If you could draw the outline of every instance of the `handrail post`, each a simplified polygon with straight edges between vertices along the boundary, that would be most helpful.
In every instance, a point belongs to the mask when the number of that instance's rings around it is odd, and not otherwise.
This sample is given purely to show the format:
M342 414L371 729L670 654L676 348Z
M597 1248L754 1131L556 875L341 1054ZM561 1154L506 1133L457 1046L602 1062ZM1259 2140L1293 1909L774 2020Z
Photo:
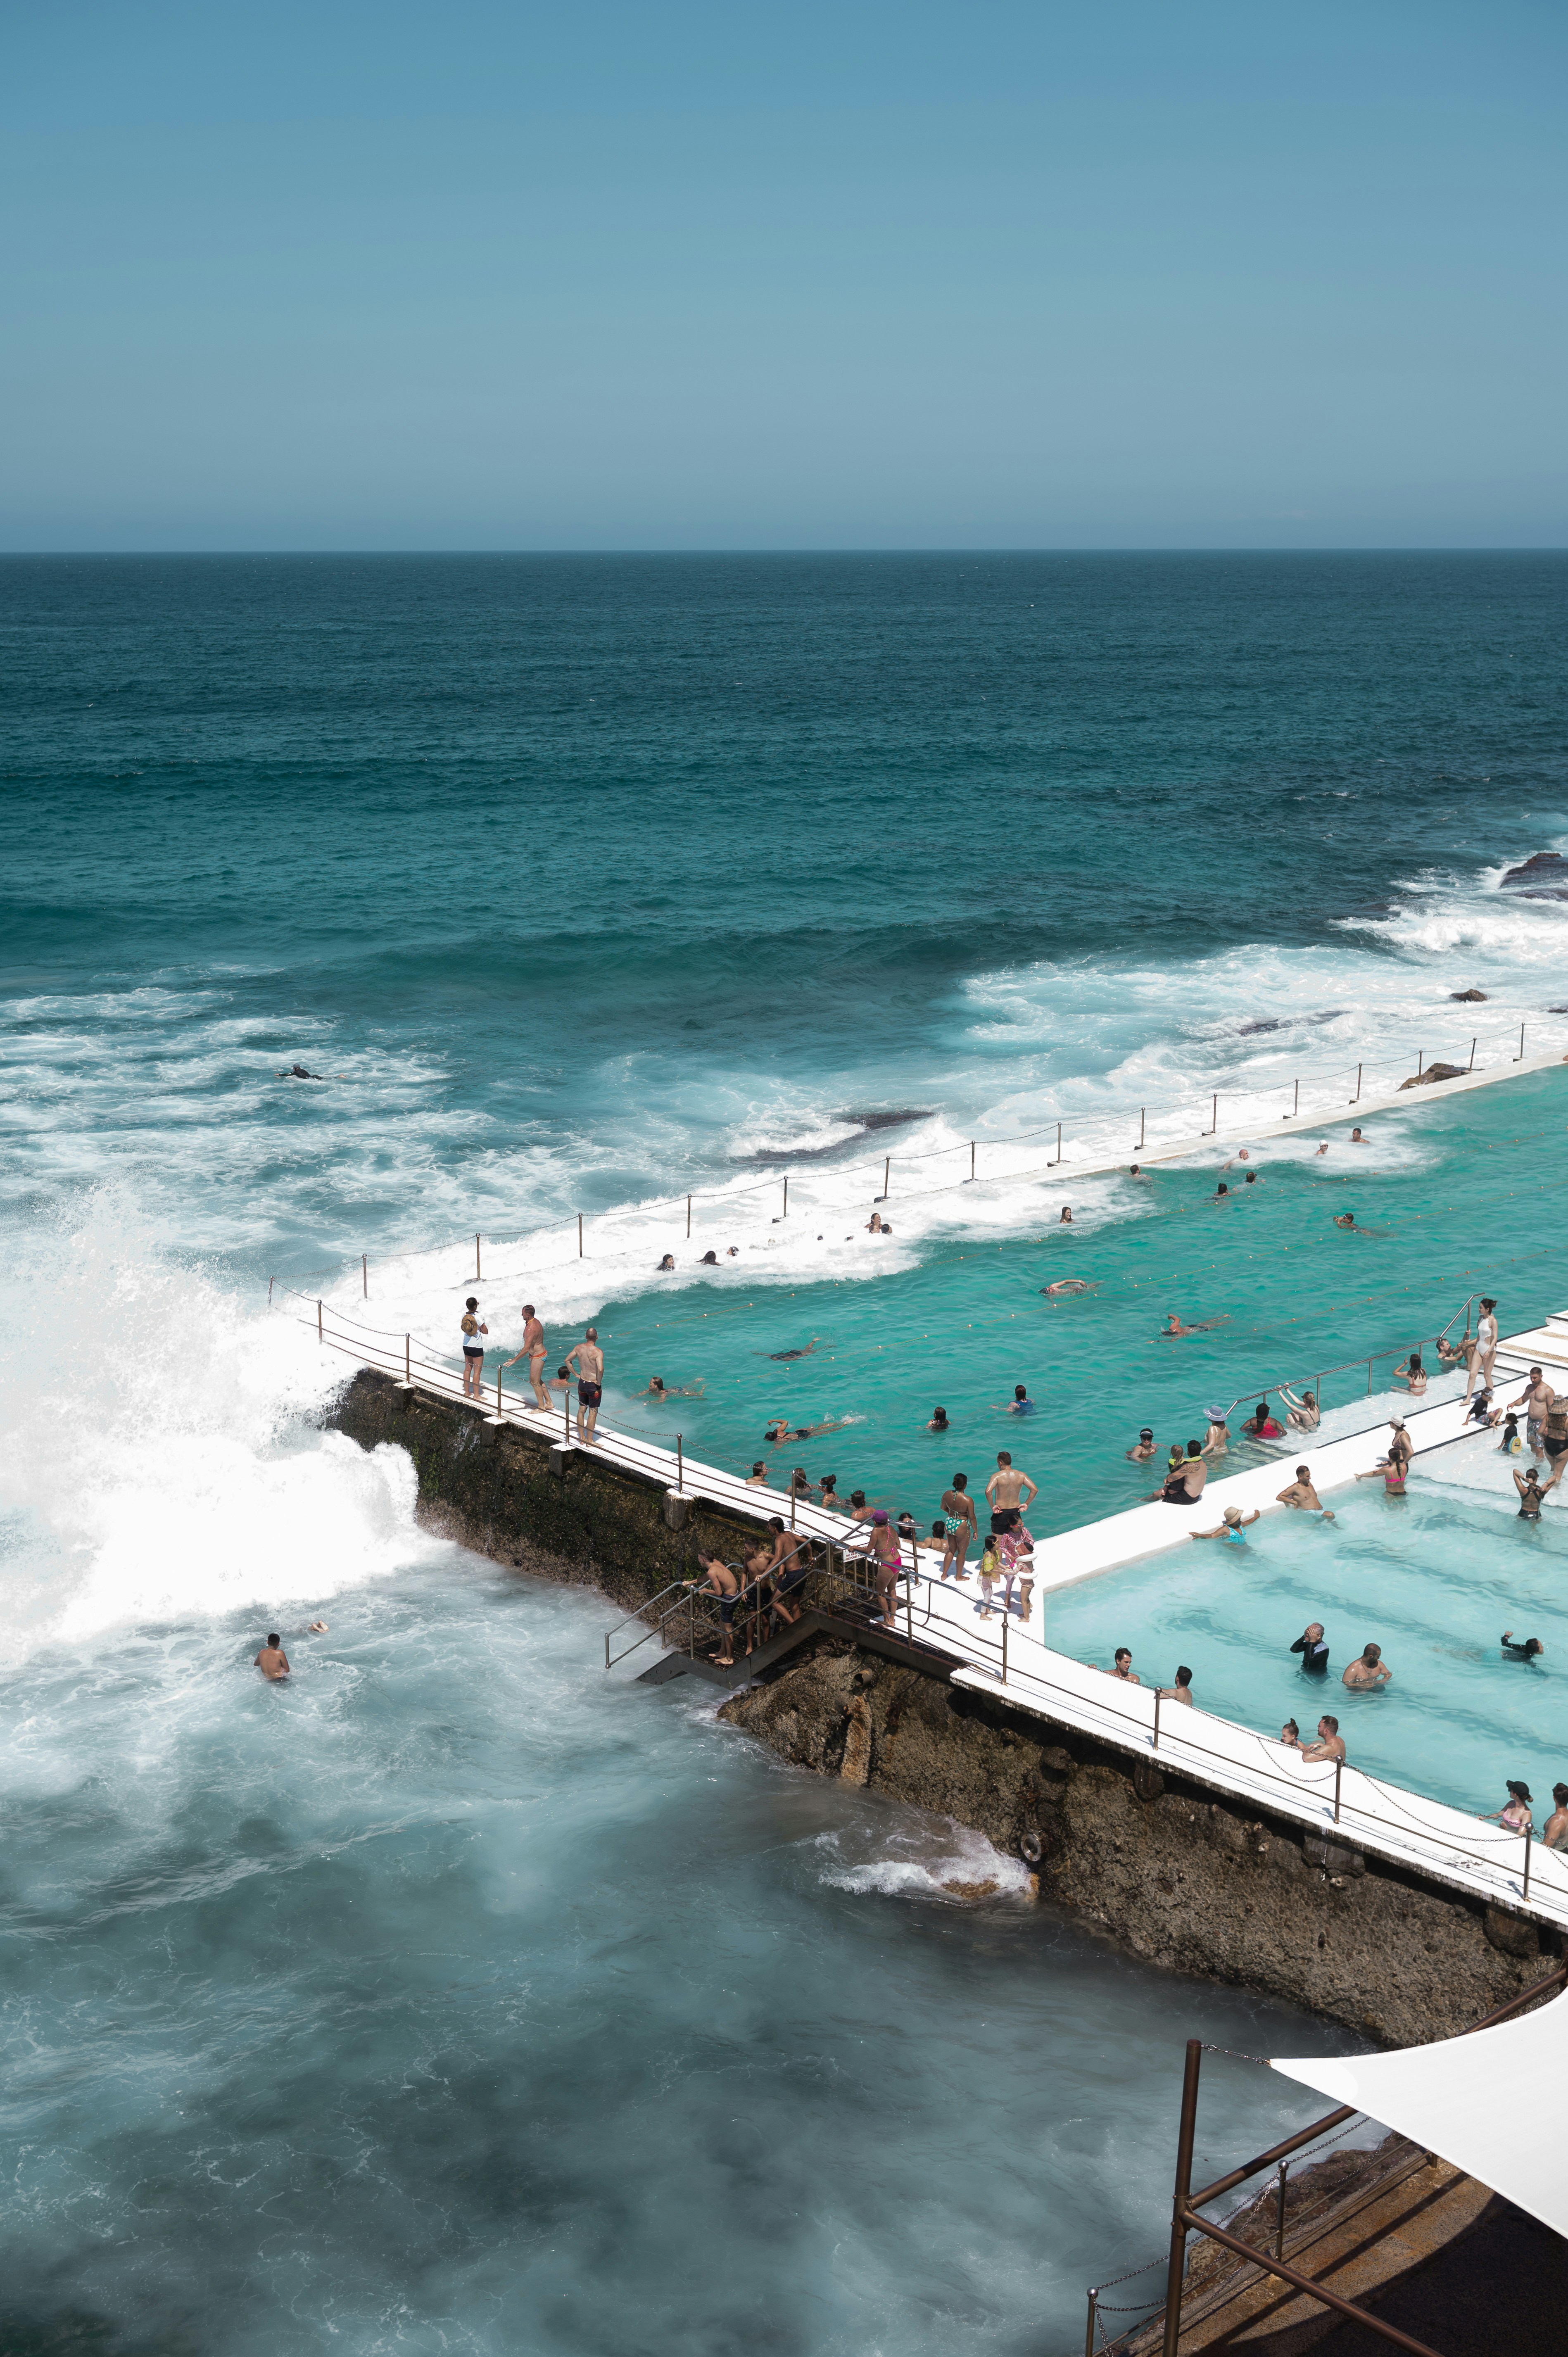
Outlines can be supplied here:
M1524 1060L1525 1024L1521 1021L1520 1032L1520 1051L1514 1060Z
M677 1433L677 1493L680 1494L683 1489L683 1436Z
M885 1157L885 1178L883 1195L883 1200L887 1200L890 1185L890 1155Z
M1522 1896L1528 1900L1530 1887L1530 1874L1532 1837L1533 1833L1532 1824L1527 1822L1524 1831L1525 1850Z
M1477 1039L1473 1038L1467 1071L1473 1071Z
M323 1315L323 1306L319 1297L317 1304L318 1318L318 1344L324 1340Z
M1286 2212L1286 2185L1289 2169L1289 2160L1282 2160L1278 2165L1276 2230L1276 2257L1283 2259L1284 2253L1285 2220Z
M480 1239L479 1233L476 1233L476 1283L479 1283L481 1275Z
M584 1256L583 1233L583 1216L580 1211L576 1216L577 1220L578 1251L580 1258Z
M1359 1103L1362 1089L1362 1082L1363 1065L1359 1061L1358 1067L1358 1081L1356 1095L1351 1101L1352 1103Z
M783 1178L782 1216L788 1218L788 1200L789 1180L787 1174Z
M689 1241L691 1233L692 1208L692 1197L689 1192L686 1200L686 1236Z
M1157 1750L1159 1741L1160 1721L1160 1710L1161 1694L1157 1686L1155 1695L1155 1711L1153 1748Z
M1085 2357L1095 2357L1094 2346L1097 2313L1098 2287L1090 2287L1088 2292L1088 2317L1085 2347Z
M1212 1096L1211 1116L1212 1122L1212 1128L1209 1134L1217 1134L1218 1123L1218 1115L1217 1112L1218 1101L1217 1092Z
M1142 1151L1144 1146L1145 1139L1146 1108L1140 1107L1140 1125L1139 1150Z
M1202 2043L1191 2039L1187 2043L1173 2205L1173 2212L1163 2340L1163 2357L1177 2357L1187 2235L1186 2219L1189 2195Z
M1004 1603L1002 1640L1002 1683L1005 1685L1008 1681L1008 1613Z
M361 1257L362 1266L362 1285L363 1297L368 1299L368 1254L362 1254Z
M1340 1801L1342 1760L1337 1758L1335 1763L1335 1785L1333 1816L1334 1823L1337 1824L1340 1820Z
M1063 1157L1062 1153L1062 1125L1059 1120L1058 1124L1057 1155L1056 1159L1058 1168Z
M976 1149L975 1141L972 1140L971 1145L972 1162L971 1179L975 1178L975 1153Z
M405 1383L412 1388L411 1369L411 1337L405 1330Z

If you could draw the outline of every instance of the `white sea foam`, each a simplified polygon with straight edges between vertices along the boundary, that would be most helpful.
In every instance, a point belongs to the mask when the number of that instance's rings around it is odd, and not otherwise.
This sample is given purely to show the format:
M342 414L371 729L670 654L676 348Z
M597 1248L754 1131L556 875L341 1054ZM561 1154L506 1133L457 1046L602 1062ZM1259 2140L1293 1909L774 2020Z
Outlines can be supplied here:
M8 1635L14 1654L47 1642L84 1641L124 1623L181 1620L246 1608L279 1614L388 1574L440 1548L414 1524L415 1476L405 1452L387 1448L367 1454L340 1436L317 1432L308 1419L341 1375L283 1322L243 1309L221 1285L169 1261L121 1191L97 1189L67 1212L22 1231L0 1288L7 1343L0 1368Z
M945 1819L919 1824L900 1821L890 1834L885 1815L874 1823L837 1828L814 1836L810 1846L816 1855L818 1878L828 1886L856 1893L915 1898L947 1904L967 1903L981 1896L1023 1900L1029 1895L1030 1871L1021 1859L999 1852L979 1833Z

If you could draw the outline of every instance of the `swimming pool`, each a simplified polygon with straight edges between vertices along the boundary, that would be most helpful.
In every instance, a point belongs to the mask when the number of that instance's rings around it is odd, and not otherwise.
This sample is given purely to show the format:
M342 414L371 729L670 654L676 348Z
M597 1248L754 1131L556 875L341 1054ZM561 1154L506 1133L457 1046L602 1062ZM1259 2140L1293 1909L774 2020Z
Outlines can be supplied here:
M1466 1810L1487 1813L1504 1803L1508 1777L1529 1782L1541 1825L1554 1781L1568 1781L1568 1711L1562 1683L1568 1663L1568 1510L1550 1504L1538 1526L1520 1522L1509 1468L1530 1459L1501 1458L1493 1439L1477 1438L1417 1466L1402 1500L1368 1483L1326 1492L1336 1521L1272 1512L1249 1530L1246 1548L1195 1542L1051 1593L1045 1600L1044 1639L1054 1649L1109 1669L1114 1647L1127 1644L1144 1684L1169 1682L1179 1662L1190 1665L1198 1705L1272 1737L1294 1716L1305 1734L1324 1710L1337 1715L1351 1760L1375 1774ZM1346 1690L1340 1674L1369 1641L1380 1644L1392 1681L1377 1692ZM1309 1678L1287 1649L1310 1620L1323 1621L1332 1653L1326 1678ZM1546 1652L1530 1663L1504 1660L1498 1641L1503 1630L1540 1638Z

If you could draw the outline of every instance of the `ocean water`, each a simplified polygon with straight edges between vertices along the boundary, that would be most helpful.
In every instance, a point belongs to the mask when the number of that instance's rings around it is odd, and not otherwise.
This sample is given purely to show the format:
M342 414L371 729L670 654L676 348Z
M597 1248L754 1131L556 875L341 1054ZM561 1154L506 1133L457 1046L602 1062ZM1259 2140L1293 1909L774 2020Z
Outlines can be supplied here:
M680 1695L602 1680L596 1600L508 1577L419 1531L405 1458L360 1453L313 1421L346 1364L315 1345L314 1297L447 1354L478 1232L497 1339L537 1299L553 1343L606 1328L614 1416L663 1430L678 1411L633 1405L649 1373L703 1387L678 1425L693 1451L749 1464L769 1414L846 1422L809 1463L923 1513L950 1472L1026 1430L1047 1528L1127 1502L1138 1423L1176 1438L1211 1398L1411 1346L1485 1288L1514 1325L1553 1306L1560 1075L1378 1118L1363 1157L1270 1147L1250 1198L1213 1204L1219 1150L1133 1183L1037 1170L1040 1146L1183 1132L1219 1090L1228 1130L1430 1059L1568 1051L1567 904L1519 899L1503 871L1568 834L1562 727L1568 561L1556 557L934 557L10 560L0 564L4 662L0 1372L7 1630L0 1988L12 2061L0 2115L12 2204L5 2341L27 2351L879 2349L1073 2347L1085 2283L1158 2252L1184 2038L1253 2052L1346 2047L1343 2032L1142 1967L1017 1893L1017 1867L954 1829L790 1772ZM1514 1544L1487 1499L1455 1499L1434 1565L1388 1574L1413 1693L1426 1650L1484 1643L1463 1555ZM1202 2134L1216 2162L1307 2114L1243 2064L1215 2065ZM1375 1539L1352 1517L1318 1589L1351 1618ZM1242 1683L1211 1566L1181 1607L1208 1619L1214 1687ZM295 1683L263 1692L246 1664L268 1625L289 1631ZM1388 1361L1325 1379L1335 1415L1377 1406ZM1158 1594L1126 1590L1140 1651L1165 1641ZM1180 1344L1155 1334L1169 1308L1226 1321ZM1513 1558L1485 1582L1484 1613L1520 1589ZM1053 1306L1039 1288L1069 1269L1095 1289ZM1038 1402L1026 1428L1001 1415L1019 1379ZM969 1907L944 1882L998 1883Z

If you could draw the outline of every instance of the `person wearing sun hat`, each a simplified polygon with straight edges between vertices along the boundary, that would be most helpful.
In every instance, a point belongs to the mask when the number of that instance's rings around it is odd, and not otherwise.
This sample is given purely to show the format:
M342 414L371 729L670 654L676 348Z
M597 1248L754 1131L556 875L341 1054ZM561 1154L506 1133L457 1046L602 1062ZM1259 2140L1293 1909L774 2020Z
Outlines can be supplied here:
M1226 1408L1211 1404L1207 1410L1208 1430L1201 1452L1206 1458L1217 1460L1228 1453L1230 1437Z

